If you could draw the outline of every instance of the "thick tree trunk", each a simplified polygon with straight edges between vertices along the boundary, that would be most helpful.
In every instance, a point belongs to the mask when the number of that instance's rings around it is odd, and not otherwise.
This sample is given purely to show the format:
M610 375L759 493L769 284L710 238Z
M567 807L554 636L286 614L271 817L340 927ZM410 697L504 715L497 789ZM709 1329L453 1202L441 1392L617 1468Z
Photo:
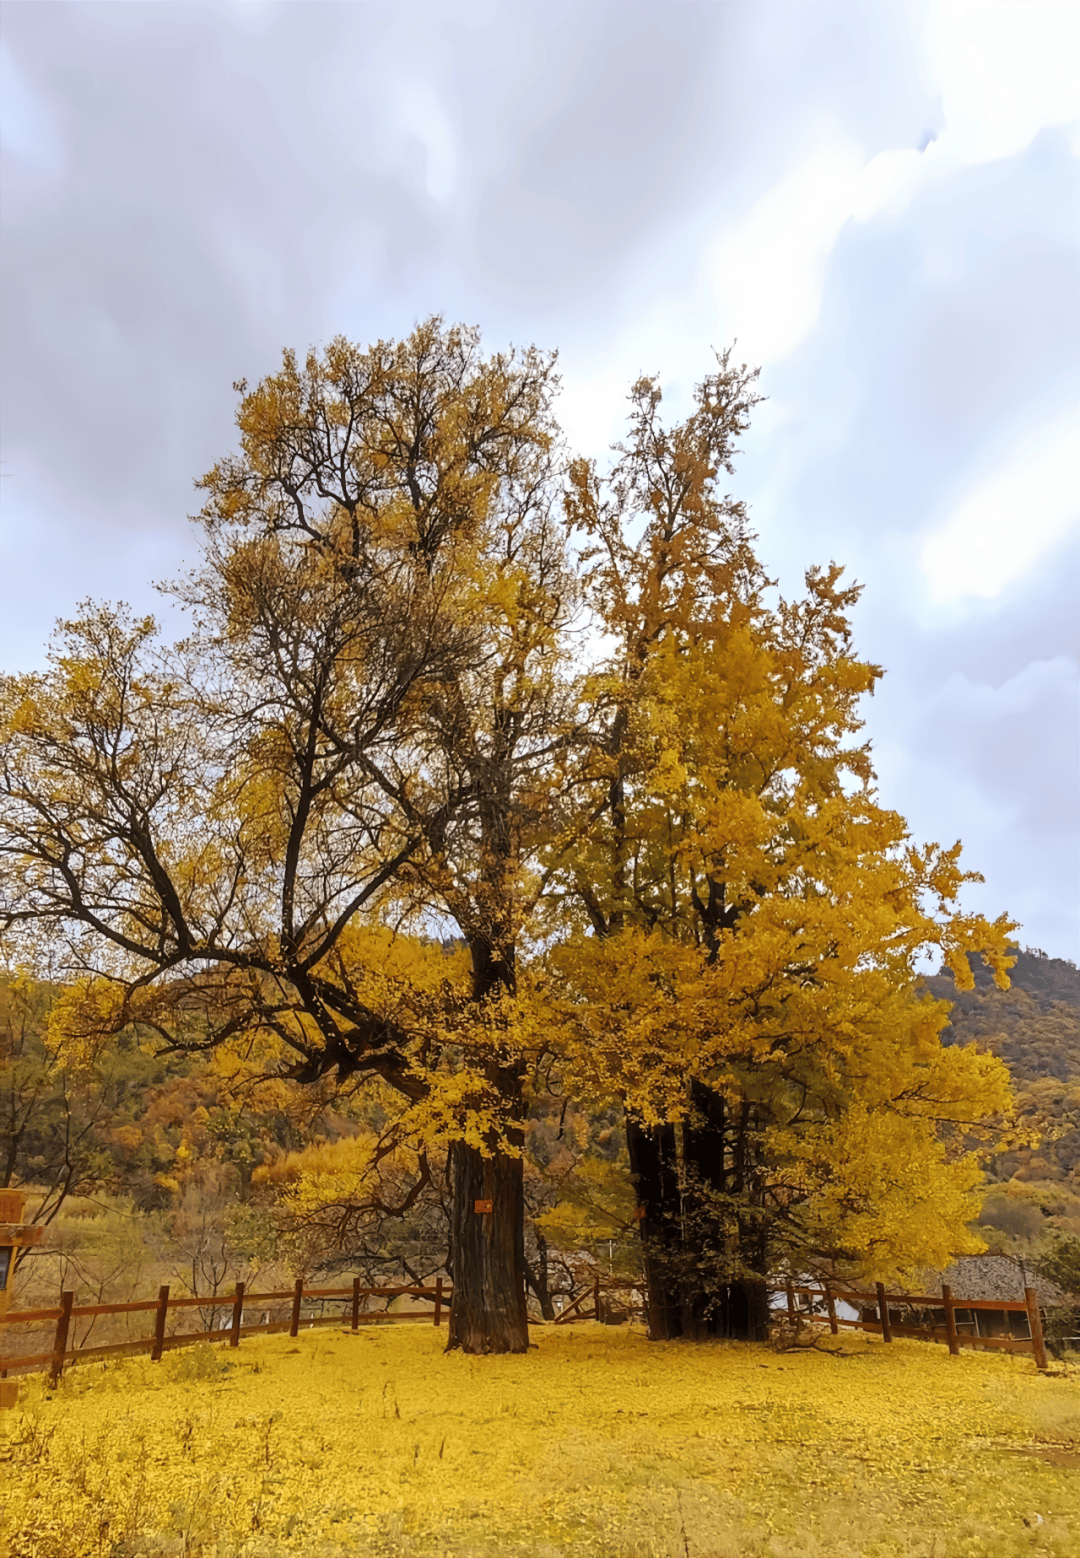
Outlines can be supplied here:
M646 1289L646 1311L649 1340L670 1340L680 1335L680 1286L672 1257L678 1255L678 1240L672 1225L672 1214L678 1214L679 1196L674 1127L669 1125L646 1129L629 1117L627 1123L627 1142L631 1174L637 1188L638 1214Z
M647 1130L628 1118L627 1138L631 1172L637 1184L648 1307L649 1337L654 1340L725 1338L755 1341L765 1339L768 1330L767 1237L759 1222L730 1212L728 1202L710 1206L710 1192L737 1198L748 1194L746 1111L732 1119L722 1096L698 1082L692 1083L693 1121L684 1125L664 1125ZM724 1274L735 1264L742 1269L737 1277Z
M768 1335L769 1317L768 1289L764 1280L753 1280L745 1278L725 1285L716 1295L718 1302L713 1333L720 1336L747 1341L765 1341Z
M485 1158L478 1149L459 1141L451 1145L452 1214L451 1271L453 1285L447 1351L458 1347L469 1353L513 1353L526 1351L529 1345L525 1294L523 1160L497 1153ZM476 1203L491 1203L492 1211L476 1210Z
M480 1354L525 1352L529 1347L525 1284L523 1159L499 1151L496 1141L489 1143L489 1156L462 1141L453 1142L449 1151L452 1203L450 1265L453 1286L447 1348ZM514 967L512 951L500 951L491 937L470 939L474 976L474 1000L482 1002L501 988L513 989ZM489 1076L505 1104L510 1144L521 1147L524 1141L521 1066L503 1061L492 1065Z

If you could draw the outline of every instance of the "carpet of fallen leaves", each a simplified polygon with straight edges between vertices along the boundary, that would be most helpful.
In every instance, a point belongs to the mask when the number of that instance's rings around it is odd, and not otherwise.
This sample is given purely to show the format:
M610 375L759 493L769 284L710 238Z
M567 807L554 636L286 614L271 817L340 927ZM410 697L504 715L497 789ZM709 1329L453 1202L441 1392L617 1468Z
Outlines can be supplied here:
M536 1326L527 1355L491 1358L442 1353L446 1334L429 1325L246 1338L239 1350L202 1346L174 1352L157 1365L142 1357L72 1367L53 1391L40 1376L24 1382L19 1407L0 1418L4 1528L9 1558L557 1558L1013 1558L1026 1554L1073 1558L1080 1552L1080 1391L1075 1370L1040 1376L1029 1358L969 1352L954 1360L936 1344L848 1335L835 1342L845 1356L733 1344L649 1344L640 1328Z

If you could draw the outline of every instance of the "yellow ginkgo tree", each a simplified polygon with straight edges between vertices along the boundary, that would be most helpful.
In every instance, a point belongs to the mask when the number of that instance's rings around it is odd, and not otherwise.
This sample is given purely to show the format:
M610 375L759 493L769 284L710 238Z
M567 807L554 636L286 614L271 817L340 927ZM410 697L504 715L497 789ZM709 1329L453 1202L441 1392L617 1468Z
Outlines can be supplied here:
M717 489L755 401L753 376L722 358L686 421L666 431L652 380L634 386L629 437L606 477L585 461L562 465L553 357L531 350L481 355L478 333L431 318L404 340L360 349L341 339L238 393L238 448L201 479L203 560L173 591L192 614L188 640L170 649L121 607L90 606L62 629L45 673L0 678L0 929L7 958L68 982L54 1019L72 1064L86 1063L131 1024L169 1049L249 1053L295 1084L380 1082L399 1109L390 1139L400 1165L445 1150L451 1203L451 1345L482 1353L526 1349L523 1152L530 1098L549 1085L625 1107L656 1335L761 1332L764 1284L779 1259L890 1263L957 1244L971 1172L947 1132L999 1110L1006 1098L1000 1068L940 1053L941 1014L913 994L918 957L936 947L962 976L975 949L1002 971L1008 926L958 914L958 851L918 850L873 794L869 752L856 741L858 703L880 674L853 656L847 619L854 596L835 568L810 574L804 598L778 602L755 556L742 508ZM352 1169L390 1162L376 1145Z
M550 953L562 1059L571 1087L625 1104L631 1168L636 1178L653 1336L762 1335L767 1321L767 1283L783 1270L892 1275L978 1246L965 1231L979 1174L964 1132L1008 1107L1007 1071L991 1058L940 1046L948 1007L917 993L919 961L933 951L969 982L968 953L982 952L1004 984L1010 923L961 914L959 848L915 847L901 818L878 801L868 746L859 740L858 705L882 673L853 654L849 616L859 590L844 585L839 567L810 570L802 598L782 600L757 564L741 507L717 488L752 404L752 376L723 360L699 388L695 412L671 430L661 424L659 388L645 379L633 389L630 436L606 478L583 461L574 467L566 506L571 527L584 539L584 588L614 649L591 680L593 742L580 774L593 799L588 832L557 870L561 913L577 925Z
M237 384L239 448L201 479L204 560L175 590L192 613L191 637L171 651L158 646L152 622L93 605L61 630L48 672L4 678L0 690L0 927L10 956L32 965L49 960L79 982L67 1007L72 1045L88 1053L130 1022L182 1050L276 1042L282 1072L300 1083L380 1078L400 1099L416 1136L448 1145L453 1203L451 1345L486 1353L526 1349L521 1148L526 1064L512 1033L518 938L541 889L528 863L573 717L566 629L576 607L560 521L553 357L531 350L482 356L477 333L434 318L405 340L359 349L339 338L301 363L287 351L280 371L253 388ZM356 933L408 925L432 941L445 931L466 944L469 970L432 994L419 967L384 976L379 939L366 948Z

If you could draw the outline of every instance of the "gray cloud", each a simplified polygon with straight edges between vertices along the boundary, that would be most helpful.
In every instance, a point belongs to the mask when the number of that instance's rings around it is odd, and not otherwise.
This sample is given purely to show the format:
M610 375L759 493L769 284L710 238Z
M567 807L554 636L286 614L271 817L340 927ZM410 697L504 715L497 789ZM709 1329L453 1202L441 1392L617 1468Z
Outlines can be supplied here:
M921 34L927 4L494 4L455 7L379 5L6 5L3 200L4 324L0 664L36 664L51 621L87 593L158 605L146 581L176 572L197 546L185 516L198 505L191 483L232 444L233 380L272 372L286 344L302 350L340 331L360 341L400 334L433 309L480 324L492 346L511 339L560 348L574 426L616 430L628 378L660 369L675 412L726 340L707 260L717 241L820 146L848 145L862 156L930 144L949 127ZM810 562L835 556L866 582L859 642L890 674L868 712L886 799L931 837L963 837L988 880L979 902L1023 916L1027 939L1075 956L1075 612L1069 591L1078 545L1066 537L990 600L930 603L918 559L923 542L1011 439L1080 402L1080 167L1066 132L1053 130L1019 154L921 182L910 202L844 228L826 266L821 318L792 354L766 366L763 406L735 485L751 501L766 561L789 583Z
M857 618L862 652L887 668L886 680L866 711L884 798L907 816L916 837L965 841L965 860L988 878L964 900L992 914L1006 912L1023 923L1021 938L1075 957L1078 915L1078 701L1080 674L1075 581L1080 575L1080 538L1075 530L1005 585L999 596L935 605L927 600L919 562L923 540L1011 440L1080 407L1080 246L1077 242L1080 169L1061 132L1047 131L1022 155L954 174L918 197L906 211L847 229L834 253L820 326L794 356L767 375L792 418L754 449L748 480L771 459L783 459L786 475L771 486L767 529L789 564L837 556L867 585ZM1032 516L1017 512L1013 539L1019 543Z

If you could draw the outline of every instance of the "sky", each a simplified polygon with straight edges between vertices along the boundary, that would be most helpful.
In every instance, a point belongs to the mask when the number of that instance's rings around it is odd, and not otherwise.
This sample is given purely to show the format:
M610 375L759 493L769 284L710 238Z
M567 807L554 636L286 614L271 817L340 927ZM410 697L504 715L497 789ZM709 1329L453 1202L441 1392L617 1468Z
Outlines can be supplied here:
M1020 921L1017 942L1076 961L1080 948L1080 1L780 0L340 4L221 0L209 5L145 3L10 3L0 9L0 212L5 312L0 343L0 670L40 667L53 624L90 596L162 613L152 581L175 577L198 557L193 482L234 446L235 381L275 372L283 349L399 338L432 313L481 327L485 345L558 348L563 382L560 416L573 449L600 459L622 430L629 386L641 373L659 374L670 416L684 415L718 348L760 368L763 395L730 488L748 503L761 558L786 591L799 590L806 567L836 559L865 587L856 615L858 651L888 673L865 711L882 802L904 814L917 841L964 842L964 862L986 880L966 890L965 907Z

